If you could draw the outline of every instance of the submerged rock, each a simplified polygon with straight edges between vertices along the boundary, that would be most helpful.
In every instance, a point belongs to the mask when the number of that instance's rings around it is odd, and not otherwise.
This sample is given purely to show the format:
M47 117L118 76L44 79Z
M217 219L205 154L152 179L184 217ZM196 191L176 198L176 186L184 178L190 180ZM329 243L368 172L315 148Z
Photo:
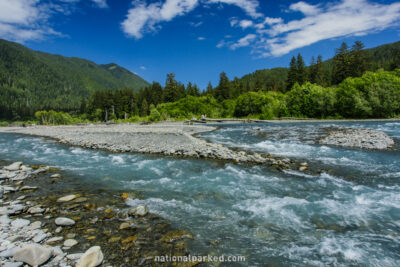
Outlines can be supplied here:
M68 195L63 197L62 197L58 199L57 198L57 202L68 202L75 199L76 197L76 195Z
M101 250L100 246L95 246L90 248L80 257L80 258L76 266L77 267L95 267L101 264L104 258L103 254Z
M24 247L15 252L14 257L15 261L20 261L28 264L32 266L38 266L48 261L49 259L52 255L52 250L50 249L37 244L32 244Z

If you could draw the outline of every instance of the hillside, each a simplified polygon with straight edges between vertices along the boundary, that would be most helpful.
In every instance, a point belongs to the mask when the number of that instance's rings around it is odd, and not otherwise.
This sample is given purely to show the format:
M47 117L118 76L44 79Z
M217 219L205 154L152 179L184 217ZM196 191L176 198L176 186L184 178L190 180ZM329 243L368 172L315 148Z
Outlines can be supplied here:
M252 73L243 76L240 80L244 85L253 88L257 88L263 86L262 90L268 89L269 90L274 90L285 91L287 76L289 68L274 68L272 69L268 69L258 70ZM392 70L395 64L400 65L400 62L394 62L399 59L400 49L400 41L394 43L382 45L374 48L366 49L365 50L369 56L371 63L370 70L373 71L382 68L386 70ZM323 62L327 78L329 79L333 66L331 58ZM308 62L309 58L304 60ZM317 53L314 57L318 57Z
M104 65L98 65L91 61L79 58L72 58L40 52L34 51L19 44L3 40L0 40L0 118L13 118L12 110L19 110L18 114L29 115L37 109L73 110L78 108L83 97L89 97L93 92L108 89L112 89L133 88L137 90L148 85L146 81L137 75L113 63Z

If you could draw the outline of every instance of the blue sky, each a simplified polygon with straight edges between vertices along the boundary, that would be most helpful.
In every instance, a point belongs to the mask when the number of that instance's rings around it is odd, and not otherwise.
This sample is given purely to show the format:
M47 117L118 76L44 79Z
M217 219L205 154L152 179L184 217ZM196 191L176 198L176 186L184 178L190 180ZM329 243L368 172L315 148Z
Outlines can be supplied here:
M344 41L350 44L357 40L363 41L367 48L400 40L400 1L366 0L309 1L221 0L160 0L156 1L130 0L0 0L0 38L19 42L33 49L52 53L85 58L101 64L114 62L138 74L149 81L157 81L164 84L166 73L175 72L177 80L186 83L192 81L204 89L210 80L216 86L220 71L225 71L231 79L235 76L239 77L259 69L287 66L292 56L300 52L308 63L312 56L322 55L324 59L332 58L335 49Z

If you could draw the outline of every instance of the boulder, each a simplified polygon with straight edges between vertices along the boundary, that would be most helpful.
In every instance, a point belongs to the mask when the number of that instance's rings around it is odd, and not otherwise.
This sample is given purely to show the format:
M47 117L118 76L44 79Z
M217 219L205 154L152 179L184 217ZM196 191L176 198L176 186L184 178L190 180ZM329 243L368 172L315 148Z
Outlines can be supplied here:
M16 171L20 170L20 168L22 164L22 162L16 162L14 163L13 163L10 165L3 167L3 169L10 171Z
M131 208L128 212L129 215L134 216L144 216L148 214L148 210L149 211L147 206L143 205L139 205L139 206Z
M63 217L59 217L55 219L55 224L59 226L67 226L74 225L75 223L75 221L71 219Z
M32 266L38 266L48 261L49 259L52 255L52 250L50 249L37 244L32 244L24 247L15 252L14 256L14 260L26 263Z
M93 267L97 266L101 264L104 258L103 254L101 250L100 246L94 246L90 248L82 255L77 264L76 267Z

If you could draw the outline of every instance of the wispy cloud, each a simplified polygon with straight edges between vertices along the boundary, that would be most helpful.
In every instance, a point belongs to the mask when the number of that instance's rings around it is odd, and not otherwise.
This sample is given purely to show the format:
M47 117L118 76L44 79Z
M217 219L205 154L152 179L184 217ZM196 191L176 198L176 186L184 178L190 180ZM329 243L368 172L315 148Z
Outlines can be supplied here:
M49 21L55 14L70 15L75 9L76 3L82 0L65 0L51 1L29 0L0 0L0 38L6 39L19 42L24 42L30 40L42 40L50 36L66 36L54 29ZM99 6L104 7L106 4L106 0L91 0Z
M141 71L142 70L146 70L147 68L144 66L140 66Z
M240 8L249 16L255 19L263 15L256 10L259 8L259 4L258 0L166 0L162 2L154 2L149 4L145 1L141 0L134 0L132 3L132 8L129 9L125 20L121 23L122 29L128 36L138 39L142 38L145 33L154 32L161 28L161 23L164 22L170 21L176 17L185 15L195 9L199 5L208 6L212 4L225 4L234 5Z
M201 37L201 36L197 38L197 40L202 41L206 39L205 37Z
M284 22L283 18L265 18L264 22L257 24L255 32L258 38L254 38L252 43L253 51L263 56L280 56L288 53L296 49L310 45L323 40L351 36L361 36L373 32L377 32L388 28L397 25L400 20L400 3L384 4L380 4L365 0L341 0L343 1L321 5L313 5L302 2L289 5L289 12L299 12L303 14L304 18Z
M102 8L107 8L108 6L107 1L105 0L92 0L96 5L97 7Z

